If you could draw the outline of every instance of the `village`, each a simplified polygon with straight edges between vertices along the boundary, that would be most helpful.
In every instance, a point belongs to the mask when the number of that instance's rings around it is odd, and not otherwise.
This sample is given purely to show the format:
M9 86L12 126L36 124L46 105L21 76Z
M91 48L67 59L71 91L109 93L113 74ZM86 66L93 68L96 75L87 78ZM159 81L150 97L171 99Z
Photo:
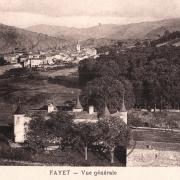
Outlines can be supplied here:
M56 67L62 67L68 64L73 64L77 65L81 60L86 59L91 57L94 58L98 58L97 51L95 48L84 47L82 48L79 42L78 42L75 48L64 49L58 50L49 50L45 51L41 50L33 52L32 51L22 50L16 49L11 53L6 54L2 55L4 60L7 64L12 64L16 66L16 67L37 68L45 70L49 68L50 69Z

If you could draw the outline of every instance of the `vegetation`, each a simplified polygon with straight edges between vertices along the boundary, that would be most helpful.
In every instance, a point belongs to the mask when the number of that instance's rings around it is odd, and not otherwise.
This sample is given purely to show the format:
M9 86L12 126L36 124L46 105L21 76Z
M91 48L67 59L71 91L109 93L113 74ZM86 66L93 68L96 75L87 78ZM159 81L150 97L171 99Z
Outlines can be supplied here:
M111 155L111 164L115 163L114 162L114 154L115 148L120 146L126 148L129 142L130 135L129 130L125 123L121 120L119 118L113 117L106 117L106 118L100 121L99 120L98 126L101 132L100 140L101 140L100 142L107 148Z
M74 126L74 134L76 138L76 140L79 144L80 145L84 148L84 156L85 160L88 160L88 147L94 143L98 141L99 136L98 135L99 130L96 124L88 123L84 123L86 124L78 124Z
M50 116L45 117L42 115L37 114L33 115L31 122L30 120L29 129L27 135L27 141L28 147L36 151L37 152L43 152L48 145L59 145L66 144L71 134L72 128L72 116L66 113L62 112L58 112L55 114L50 114Z
M164 111L162 112L155 112L157 113L151 112L146 112L132 111L128 113L128 124L129 126L140 127L147 127L158 128L162 128L166 130L180 129L180 122L179 113L173 113Z
M125 103L128 108L145 108L149 110L157 108L161 109L170 108L179 108L180 104L180 60L179 62L180 54L180 47L163 46L165 47L147 47L141 48L137 47L123 51L118 47L110 47L108 51L110 54L102 55L96 59L88 59L80 62L79 67L79 78L80 84L84 87L83 92L82 102L87 105L88 100L101 102L102 98L106 102L111 111L115 111L119 108L122 101L122 95L124 91ZM97 110L103 106L95 103Z
M169 41L176 40L180 38L180 31L171 32L167 30L164 32L164 35L158 39L153 41L151 44L154 45L161 43L163 43Z
M46 117L41 116L37 115L33 116L29 126L29 130L27 136L27 140L28 148L35 152L34 156L39 153L42 154L46 153L49 146L58 146L61 154L65 153L67 151L71 151L76 154L83 149L83 156L85 161L80 162L91 161L88 157L89 153L91 158L93 153L95 153L98 160L98 156L104 159L108 158L111 154L111 163L114 164L114 152L116 147L121 146L126 148L129 140L129 131L125 123L118 118L111 118L109 117L102 120L95 124L89 123L84 123L74 124L72 120L74 117L64 112L56 112L58 113L53 113ZM66 162L67 164L71 162L71 159L70 162ZM127 156L124 153L123 156ZM106 154L109 153L109 155Z

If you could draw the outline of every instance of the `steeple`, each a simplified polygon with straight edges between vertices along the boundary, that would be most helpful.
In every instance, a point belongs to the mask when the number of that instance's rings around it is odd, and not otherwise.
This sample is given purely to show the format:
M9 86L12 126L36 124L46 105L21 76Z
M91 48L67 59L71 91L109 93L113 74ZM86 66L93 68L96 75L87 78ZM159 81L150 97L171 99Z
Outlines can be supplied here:
M79 99L79 97L78 97L76 102L75 109L83 109Z
M110 115L110 113L106 103L105 104L104 115Z
M22 104L20 100L20 98L18 104L16 111L15 112L16 115L20 114L19 115L21 114L25 114L24 110L23 112Z
M75 107L73 108L73 112L82 112L83 110L83 108L80 102L79 97L78 97L76 101Z
M124 101L124 91L123 94L123 100L121 110L121 112L127 112Z
M80 52L81 51L81 47L79 41L78 42L76 48L77 52Z

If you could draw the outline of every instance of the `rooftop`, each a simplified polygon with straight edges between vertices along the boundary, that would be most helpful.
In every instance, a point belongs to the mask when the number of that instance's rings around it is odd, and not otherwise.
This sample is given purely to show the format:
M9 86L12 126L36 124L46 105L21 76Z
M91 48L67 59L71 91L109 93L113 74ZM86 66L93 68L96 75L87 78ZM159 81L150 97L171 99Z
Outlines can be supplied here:
M25 112L20 101L19 102L17 108L14 114L18 115L19 114L25 114Z
M97 113L96 112L92 114L87 113L89 112L84 111L82 112L74 112L75 119L83 119L94 120L98 120Z
M76 103L74 109L83 109L83 108L80 102L79 97L78 97L76 101Z
M105 115L111 115L111 114L107 106L107 104L105 104L104 116Z

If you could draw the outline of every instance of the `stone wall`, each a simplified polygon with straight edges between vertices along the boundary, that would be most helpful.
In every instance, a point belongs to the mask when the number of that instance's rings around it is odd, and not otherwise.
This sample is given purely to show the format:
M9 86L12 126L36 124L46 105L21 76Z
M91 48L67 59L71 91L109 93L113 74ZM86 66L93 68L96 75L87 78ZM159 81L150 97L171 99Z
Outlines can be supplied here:
M155 142L157 143L151 142L136 142L136 145L133 147L132 145L129 149L128 147L127 156L127 166L130 167L139 167L137 166L144 167L157 167L180 166L180 144L176 143L167 143Z

